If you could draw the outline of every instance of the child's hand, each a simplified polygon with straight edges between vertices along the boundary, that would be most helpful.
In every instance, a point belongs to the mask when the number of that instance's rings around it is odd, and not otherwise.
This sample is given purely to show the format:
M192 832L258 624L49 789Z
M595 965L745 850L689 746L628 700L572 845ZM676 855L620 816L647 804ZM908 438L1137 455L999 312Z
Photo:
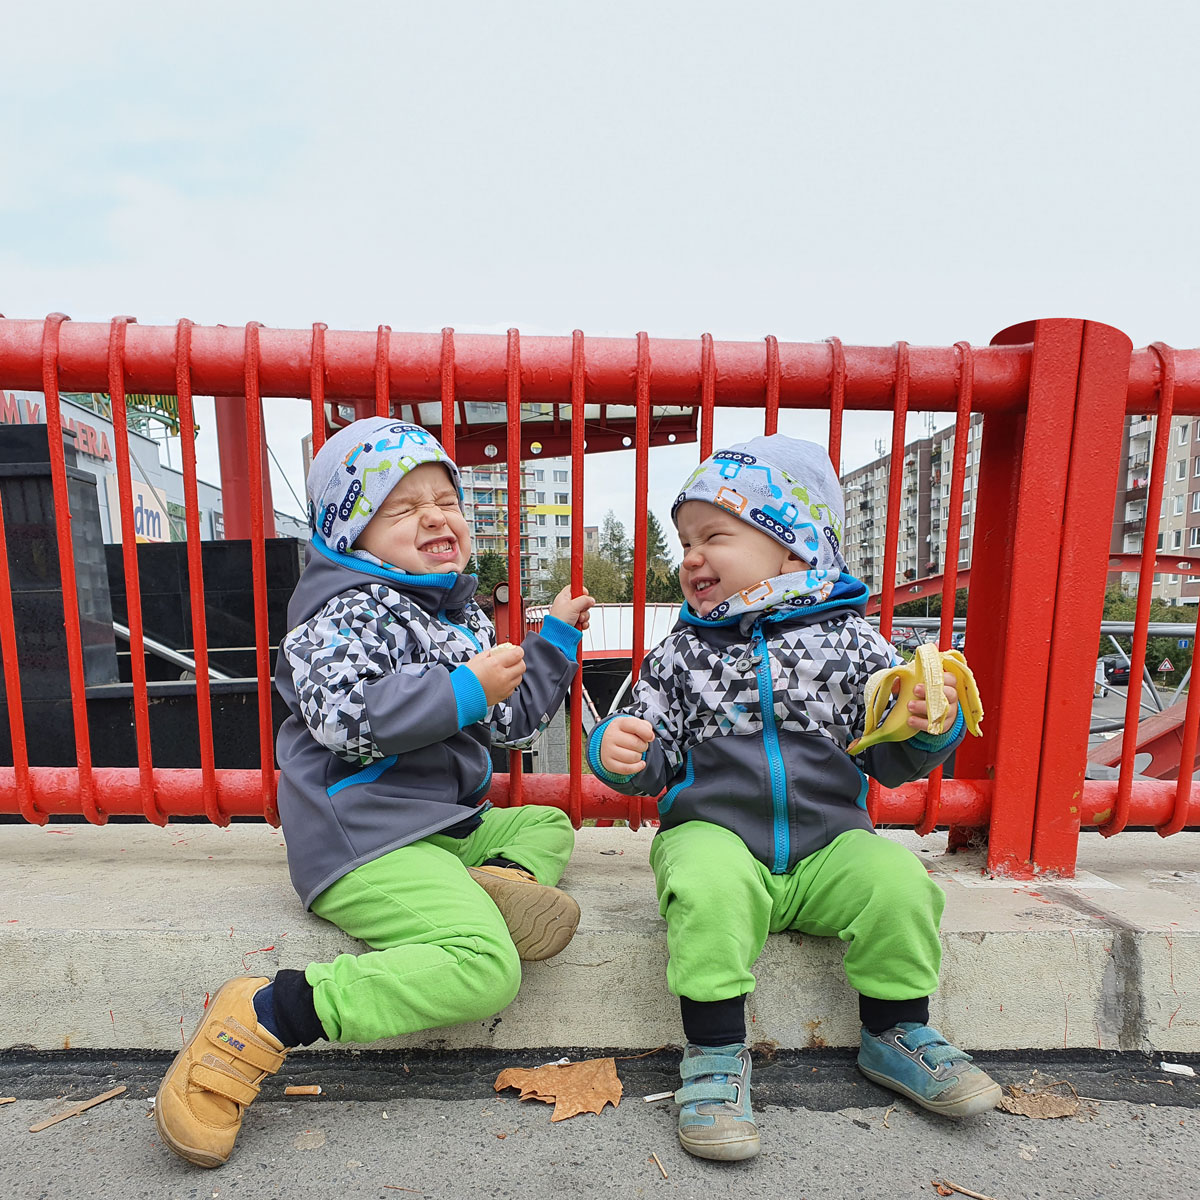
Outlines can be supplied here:
M653 727L645 720L627 716L620 716L613 719L605 728L600 750L600 761L603 767L615 775L634 775L645 769L646 763L642 757L655 737Z
M570 585L566 585L556 596L550 607L550 615L582 631L589 627L589 609L596 603L584 586L580 596L572 597Z
M475 656L464 665L476 675L483 687L487 703L489 707L509 698L521 682L526 669L523 648L506 643Z
M928 711L925 699L925 690L923 684L916 684L912 692L916 698L907 705L910 713L907 723L911 728L922 731L928 730ZM941 724L944 731L951 729L957 719L958 703L955 676L948 672L943 674L944 686L944 693L949 710ZM893 686L894 693L899 691L900 684L898 680Z

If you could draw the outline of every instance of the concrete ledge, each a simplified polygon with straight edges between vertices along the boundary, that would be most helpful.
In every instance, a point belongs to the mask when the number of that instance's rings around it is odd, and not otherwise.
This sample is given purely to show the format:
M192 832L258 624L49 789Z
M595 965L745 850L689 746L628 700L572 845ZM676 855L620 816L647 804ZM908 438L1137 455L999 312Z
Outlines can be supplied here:
M288 881L282 835L264 826L71 826L0 826L4 886L0 899L0 1048L174 1050L197 1020L207 995L234 974L266 974L363 947L300 907ZM886 833L916 850L948 895L942 933L946 956L932 1018L953 1041L980 1050L1080 1047L1195 1053L1200 1046L1200 835L1125 834L1109 841L1085 835L1077 882L1019 885L985 878L980 856L944 856L945 837ZM657 914L647 856L651 833L616 829L582 829L564 883L580 900L584 919L573 943L556 960L527 965L521 994L492 1021L421 1033L385 1045L459 1048L648 1047L682 1040L677 1003L664 986L665 926ZM757 968L758 986L750 1001L751 1037L789 1047L857 1044L856 1002L841 971L841 943L784 933L771 937Z

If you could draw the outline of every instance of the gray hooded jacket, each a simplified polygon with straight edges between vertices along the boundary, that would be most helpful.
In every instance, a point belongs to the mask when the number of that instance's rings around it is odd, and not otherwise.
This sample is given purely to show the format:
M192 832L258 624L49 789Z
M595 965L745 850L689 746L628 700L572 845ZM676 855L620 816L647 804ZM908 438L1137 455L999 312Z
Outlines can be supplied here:
M462 664L496 642L493 626L473 600L478 580L463 574L411 575L333 550L314 533L305 569L287 608L290 631L281 644L276 666L275 686L291 712L279 731L276 748L280 775L278 798L292 881L305 906L343 875L383 854L437 832L464 836L477 826L491 778L490 745L524 746L533 740L561 704L576 670L577 630L548 615L541 634L531 634L523 641L527 669L521 685L508 700L488 709L480 681Z

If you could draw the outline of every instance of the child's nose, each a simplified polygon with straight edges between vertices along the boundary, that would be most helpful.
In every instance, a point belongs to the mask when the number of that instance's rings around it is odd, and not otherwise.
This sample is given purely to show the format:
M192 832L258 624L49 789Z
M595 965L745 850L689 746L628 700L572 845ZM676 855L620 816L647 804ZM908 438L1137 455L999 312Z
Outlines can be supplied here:
M701 564L703 559L698 549L694 548L687 551L682 560L682 565L693 569Z

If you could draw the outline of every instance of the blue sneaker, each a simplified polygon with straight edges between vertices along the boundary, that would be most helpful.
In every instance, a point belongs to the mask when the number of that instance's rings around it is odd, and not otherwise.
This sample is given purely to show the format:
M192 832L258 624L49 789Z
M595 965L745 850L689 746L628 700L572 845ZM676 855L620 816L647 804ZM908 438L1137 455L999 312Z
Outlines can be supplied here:
M858 1066L866 1077L909 1098L928 1110L948 1117L966 1117L993 1109L1002 1097L1001 1087L984 1072L973 1064L971 1056L950 1044L934 1028L915 1022L903 1022L876 1036L862 1029Z
M756 1156L760 1150L759 1134L751 1112L751 1059L746 1043L710 1047L687 1043L679 1071L684 1085L675 1093L675 1101L681 1105L678 1123L679 1139L684 1149L694 1156L716 1161L738 1161Z

